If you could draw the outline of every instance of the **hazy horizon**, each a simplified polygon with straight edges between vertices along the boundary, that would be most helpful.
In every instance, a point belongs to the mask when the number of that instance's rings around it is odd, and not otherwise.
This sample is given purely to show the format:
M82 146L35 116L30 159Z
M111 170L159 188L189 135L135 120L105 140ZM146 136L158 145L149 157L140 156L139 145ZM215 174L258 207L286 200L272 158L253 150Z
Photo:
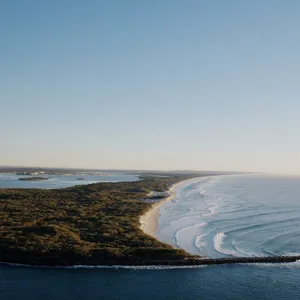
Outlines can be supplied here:
M284 1L276 0L242 2L237 0L223 1L170 1L78 1L46 1L30 0L26 1L2 1L0 13L0 102L1 106L0 125L0 165L98 169L234 171L300 175L300 140L297 133L300 123L299 79L300 75L300 43L298 38L300 2L295 0Z
M141 172L145 171L146 172L183 172L216 173L228 173L228 174L232 173L232 175L237 174L250 174L273 175L300 176L300 174L293 174L265 172L248 171L232 170L208 170L202 169L204 170L198 169L147 169L125 168L99 168L91 167L93 168L79 167L73 167L53 166L31 165L0 165L0 169L3 168L14 168L27 169L25 168L32 169L57 169L76 170L99 171L122 171L135 172L133 171Z

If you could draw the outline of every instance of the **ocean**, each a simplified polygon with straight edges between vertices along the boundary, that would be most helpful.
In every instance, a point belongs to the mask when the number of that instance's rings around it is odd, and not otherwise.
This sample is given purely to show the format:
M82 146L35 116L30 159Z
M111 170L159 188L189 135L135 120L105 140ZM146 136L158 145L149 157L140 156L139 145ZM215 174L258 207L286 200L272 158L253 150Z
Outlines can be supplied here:
M176 190L176 197L162 206L156 235L159 239L191 252L211 257L300 254L300 178L258 175L234 175L195 179L178 186ZM191 267L187 268L148 267L132 268L107 268L103 267L89 268L45 268L1 265L1 278L0 295L1 299L13 300L22 299L44 299L48 300L67 299L159 299L213 299L236 300L269 299L276 300L283 299L300 300L300 261L293 263L267 264L251 264Z
M160 210L159 224L156 234L158 239L179 248L183 248L191 253L213 258L234 256L239 257L287 255L300 255L300 177L286 177L259 175L233 175L231 176L221 176L196 179L185 182L175 189L176 196L170 201L165 203Z
M0 298L4 300L17 300L21 299L40 300L65 300L69 299L76 300L114 299L131 300L135 299L152 300L164 300L168 299L177 300L213 299L230 300L259 300L263 299L278 300L299 300L300 290L300 264L296 263L291 264L265 265L229 265L179 269L166 269L162 268L152 269L101 269L97 268L85 269L52 269L17 267L2 266L0 274L1 278L0 293Z

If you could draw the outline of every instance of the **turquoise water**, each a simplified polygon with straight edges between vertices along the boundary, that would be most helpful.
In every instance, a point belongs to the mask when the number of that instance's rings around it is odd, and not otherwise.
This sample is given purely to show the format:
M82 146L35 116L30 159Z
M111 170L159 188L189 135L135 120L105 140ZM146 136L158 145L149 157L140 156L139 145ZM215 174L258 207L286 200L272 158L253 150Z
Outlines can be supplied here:
M160 238L191 251L212 257L252 255L296 254L300 252L299 224L300 216L300 178L295 177L255 176L232 176L198 179L178 187L176 198L162 207L157 234ZM294 263L208 266L192 268L178 268L168 269L160 267L128 269L112 268L73 268L67 269L35 268L1 265L1 275L0 298L6 300L29 299L44 299L48 300L67 299L125 299L161 300L166 299L203 299L246 300L259 299L282 300L300 300L300 260Z
M90 184L100 182L111 182L130 181L134 181L138 180L138 176L119 173L115 173L111 175L77 175L44 175L41 177L52 177L48 180L38 181L21 181L17 179L28 176L3 173L0 173L0 188L39 188L48 189L63 188L77 185ZM85 179L83 180L77 180L78 177Z

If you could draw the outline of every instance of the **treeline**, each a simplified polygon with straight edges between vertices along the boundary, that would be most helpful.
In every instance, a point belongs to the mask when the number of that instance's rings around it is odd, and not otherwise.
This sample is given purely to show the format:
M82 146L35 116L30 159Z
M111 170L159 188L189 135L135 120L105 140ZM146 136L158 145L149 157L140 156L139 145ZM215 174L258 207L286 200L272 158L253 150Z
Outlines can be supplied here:
M179 261L190 256L182 250L173 249L171 246L164 244L145 234L139 228L139 216L150 208L151 204L141 200L147 197L148 191L166 191L173 184L187 178L187 176L174 176L166 178L149 178L136 182L100 183L89 185L84 185L63 189L50 190L42 189L0 189L0 217L1 221L0 232L0 261L5 262L46 265L103 264L151 264L165 260Z

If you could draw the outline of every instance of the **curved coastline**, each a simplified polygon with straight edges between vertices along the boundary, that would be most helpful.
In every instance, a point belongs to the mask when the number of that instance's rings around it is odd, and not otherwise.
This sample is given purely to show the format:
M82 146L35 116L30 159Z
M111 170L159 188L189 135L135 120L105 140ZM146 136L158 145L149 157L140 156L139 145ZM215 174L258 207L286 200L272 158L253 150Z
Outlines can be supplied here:
M145 213L140 217L140 229L145 233L157 239L157 237L155 234L157 228L158 220L160 213L160 209L162 205L171 200L176 196L176 192L175 190L180 186L185 184L189 182L191 182L191 183L196 180L203 180L208 178L220 176L225 176L223 175L214 175L212 176L205 176L197 177L186 179L177 183L173 184L168 191L169 196L168 196L161 201L156 202L158 203L153 204L151 208Z
M145 233L157 239L157 238L155 234L157 228L159 213L160 215L160 207L165 203L169 201L174 198L176 194L175 189L179 186L189 181L194 180L192 179L186 179L188 180L181 181L177 183L172 185L168 192L170 196L168 196L161 201L156 202L158 203L153 204L151 208L145 213L140 217L140 229Z

